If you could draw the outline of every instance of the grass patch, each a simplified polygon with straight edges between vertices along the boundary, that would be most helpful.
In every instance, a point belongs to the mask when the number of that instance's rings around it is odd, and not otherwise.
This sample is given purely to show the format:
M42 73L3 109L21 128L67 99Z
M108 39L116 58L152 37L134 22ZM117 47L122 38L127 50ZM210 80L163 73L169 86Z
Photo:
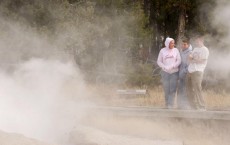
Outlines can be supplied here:
M164 95L163 90L161 85L150 88L147 89L149 94L149 96L125 96L116 94L116 89L122 89L114 86L103 85L99 86L94 85L89 87L90 88L89 90L94 94L92 97L93 100L102 105L119 106L138 106L159 107L163 107L165 103L164 100ZM214 90L204 90L203 93L207 107L207 108L226 109L230 109L230 94L226 92L221 92L223 93L212 91ZM128 89L142 89L144 88L139 88L135 87L137 88L125 88Z

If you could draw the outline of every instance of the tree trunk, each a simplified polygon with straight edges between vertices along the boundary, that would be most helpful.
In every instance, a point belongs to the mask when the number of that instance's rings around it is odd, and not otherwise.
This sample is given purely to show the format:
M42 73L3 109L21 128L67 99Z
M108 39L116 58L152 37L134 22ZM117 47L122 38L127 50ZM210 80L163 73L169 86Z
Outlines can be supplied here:
M185 22L186 14L184 9L182 9L179 15L178 24L178 31L177 44L177 48L180 48L182 41L183 36L184 38L185 32Z

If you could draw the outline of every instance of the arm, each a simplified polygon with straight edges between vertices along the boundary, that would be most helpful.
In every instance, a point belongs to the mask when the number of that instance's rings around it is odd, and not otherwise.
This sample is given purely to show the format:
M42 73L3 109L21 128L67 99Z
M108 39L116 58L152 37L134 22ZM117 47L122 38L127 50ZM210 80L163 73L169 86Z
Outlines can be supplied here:
M194 63L199 63L200 64L205 63L207 59L197 59L195 58L190 61Z
M198 53L195 52L190 54L189 57L189 61L193 63L201 64L206 62L208 58L209 54L209 52L207 48L205 50L203 47L203 50L198 52Z
M192 54L189 55L189 61L190 63L194 63L201 64L206 62L208 57L208 53L204 52L203 51L203 55L201 54L199 54L195 56Z
M180 67L179 66L181 63L181 57L179 52L177 48L176 50L177 52L177 56L176 61L173 65L173 69L174 68Z
M158 66L162 68L162 70L165 66L163 63L163 58L162 51L160 51L158 57L157 62Z

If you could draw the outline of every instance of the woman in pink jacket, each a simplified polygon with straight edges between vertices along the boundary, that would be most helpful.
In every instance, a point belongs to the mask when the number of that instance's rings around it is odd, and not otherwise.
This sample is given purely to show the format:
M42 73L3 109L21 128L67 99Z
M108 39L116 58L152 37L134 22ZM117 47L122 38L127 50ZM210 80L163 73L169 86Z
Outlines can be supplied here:
M181 63L181 59L180 54L178 49L174 47L175 43L174 39L170 38L166 38L165 43L165 47L160 50L158 57L157 63L162 69L161 74L161 78L163 86L165 97L165 104L167 108L172 108L176 107L174 105L175 96L177 88L178 76L179 66Z

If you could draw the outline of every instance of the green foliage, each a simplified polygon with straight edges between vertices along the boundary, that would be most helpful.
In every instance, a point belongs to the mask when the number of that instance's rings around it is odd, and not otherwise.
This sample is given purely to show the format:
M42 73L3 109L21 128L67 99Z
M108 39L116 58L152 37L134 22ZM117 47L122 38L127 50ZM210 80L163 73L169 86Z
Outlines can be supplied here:
M127 70L128 74L127 77L127 81L126 83L130 85L141 87L146 86L156 86L160 84L160 76L158 77L152 77L152 65L150 64L138 64L136 65L134 66L136 67L133 67Z

